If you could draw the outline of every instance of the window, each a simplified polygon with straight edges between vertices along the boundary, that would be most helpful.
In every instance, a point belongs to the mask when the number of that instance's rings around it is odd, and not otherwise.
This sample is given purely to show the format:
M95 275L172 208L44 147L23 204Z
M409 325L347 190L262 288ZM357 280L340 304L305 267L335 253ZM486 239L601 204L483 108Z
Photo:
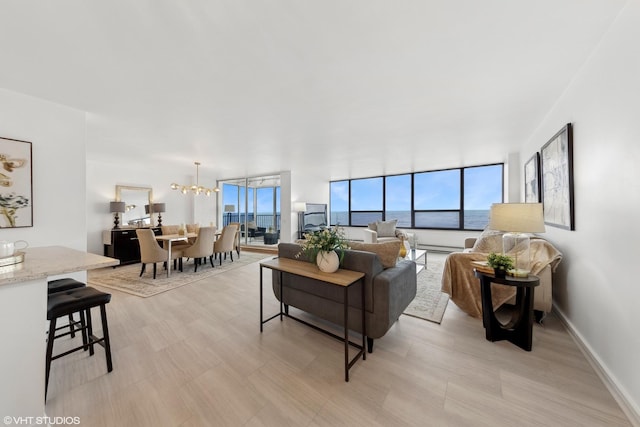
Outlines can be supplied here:
M461 169L453 169L415 174L414 200L415 218L415 228L435 228L456 229L460 228L461 193L460 189L461 175Z
M385 218L398 220L397 227L411 227L412 222L411 185L412 174L388 176L385 179Z
M362 225L366 226L368 223L378 221L383 219L383 177L354 180L351 181L350 206L351 206L350 221L350 225Z
M502 165L490 165L488 166L471 167L464 169L464 229L477 230L483 229L488 225L490 208L493 203L501 203L503 200L503 169Z
M330 200L331 210L330 225L349 225L349 181L336 181L330 183Z
M331 225L365 226L373 221L397 219L399 227L414 228L482 230L488 223L488 216L491 204L503 202L503 163L477 166L380 177L335 181L330 183L331 194L330 201L331 205L330 218Z

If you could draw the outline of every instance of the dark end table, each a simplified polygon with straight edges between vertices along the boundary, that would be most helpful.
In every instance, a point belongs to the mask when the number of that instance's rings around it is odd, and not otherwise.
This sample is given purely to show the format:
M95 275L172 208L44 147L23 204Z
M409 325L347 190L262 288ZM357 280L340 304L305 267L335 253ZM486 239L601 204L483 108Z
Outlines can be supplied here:
M503 277L497 277L492 274L481 272L475 269L475 276L480 280L483 318L483 325L485 329L487 340L492 341L507 340L527 351L531 351L532 345L532 332L534 316L533 308L534 292L535 286L540 285L538 276L518 277L509 276ZM505 325L496 318L493 307L491 292L491 283L513 286L517 287L515 311L511 314L511 318Z

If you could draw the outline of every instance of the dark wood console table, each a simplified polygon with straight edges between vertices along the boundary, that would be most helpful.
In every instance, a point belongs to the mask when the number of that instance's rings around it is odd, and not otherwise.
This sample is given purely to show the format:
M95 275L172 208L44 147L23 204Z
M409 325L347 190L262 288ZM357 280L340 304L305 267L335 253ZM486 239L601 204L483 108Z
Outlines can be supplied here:
M360 281L363 282L365 274L361 272L341 269L334 273L325 273L319 270L316 264L284 258L276 258L260 263L260 332L262 333L264 324L277 317L282 321L285 316L304 324L344 342L344 358L345 382L349 382L349 368L362 356L362 360L366 360L365 342L366 336L364 283L362 283L362 345L356 344L349 340L348 329L348 287ZM290 315L283 307L282 274L287 273L320 281L343 288L344 318L343 316L344 337L340 337L322 328ZM280 307L279 312L267 319L263 318L263 268L271 269L280 273ZM349 361L349 344L360 351Z
M534 316L533 310L534 290L539 284L538 276L518 277L509 276L503 277L497 277L492 274L481 272L475 269L475 276L480 279L483 319L483 325L485 329L487 340L492 341L507 340L527 351L531 351L532 345L532 332ZM517 287L516 296L516 306L509 322L504 325L496 318L493 307L491 293L491 283L513 286Z
M103 232L104 256L119 259L121 265L131 264L140 262L140 252L139 245L136 233L136 228L119 228ZM161 227L151 227L155 235L161 235Z

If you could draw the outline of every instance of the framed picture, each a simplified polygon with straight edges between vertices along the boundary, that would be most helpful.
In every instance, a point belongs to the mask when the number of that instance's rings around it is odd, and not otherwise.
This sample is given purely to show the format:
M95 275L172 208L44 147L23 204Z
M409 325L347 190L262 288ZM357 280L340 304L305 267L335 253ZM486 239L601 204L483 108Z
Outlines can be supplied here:
M573 165L573 148L572 127L570 122L551 138L541 149L540 155L541 159L542 200L544 208L544 216L545 224L569 230L575 230L574 219Z
M537 203L541 202L541 194L539 189L540 177L540 167L539 169L540 158L539 153L536 152L524 165L525 196L525 203Z
M32 143L28 142L0 137L0 228L33 227L32 165Z

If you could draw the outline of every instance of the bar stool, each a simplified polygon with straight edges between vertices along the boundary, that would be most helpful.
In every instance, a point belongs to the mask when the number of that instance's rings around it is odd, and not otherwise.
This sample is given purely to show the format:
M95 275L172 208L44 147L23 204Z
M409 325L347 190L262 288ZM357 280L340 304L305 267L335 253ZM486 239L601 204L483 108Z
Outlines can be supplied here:
M91 357L94 353L94 345L99 344L104 347L108 373L113 370L105 305L110 302L111 295L86 286L53 293L48 296L47 318L50 322L47 343L46 361L45 398L46 402L51 361L80 350L89 350ZM55 339L72 334L68 332L56 335L56 322L58 318L69 315L76 312L81 312L81 328L83 339L83 345L53 356L53 344ZM100 307L103 334L100 338L93 335L91 315L91 307ZM84 321L86 317L86 326Z
M71 278L62 278L48 281L48 295L54 293L68 290L77 288L86 287L86 284ZM82 316L81 312L81 321L76 321L73 316L73 312L68 315L70 329L72 338L76 337L75 336L75 326L81 324ZM66 325L62 326L56 329L61 329L68 326Z

